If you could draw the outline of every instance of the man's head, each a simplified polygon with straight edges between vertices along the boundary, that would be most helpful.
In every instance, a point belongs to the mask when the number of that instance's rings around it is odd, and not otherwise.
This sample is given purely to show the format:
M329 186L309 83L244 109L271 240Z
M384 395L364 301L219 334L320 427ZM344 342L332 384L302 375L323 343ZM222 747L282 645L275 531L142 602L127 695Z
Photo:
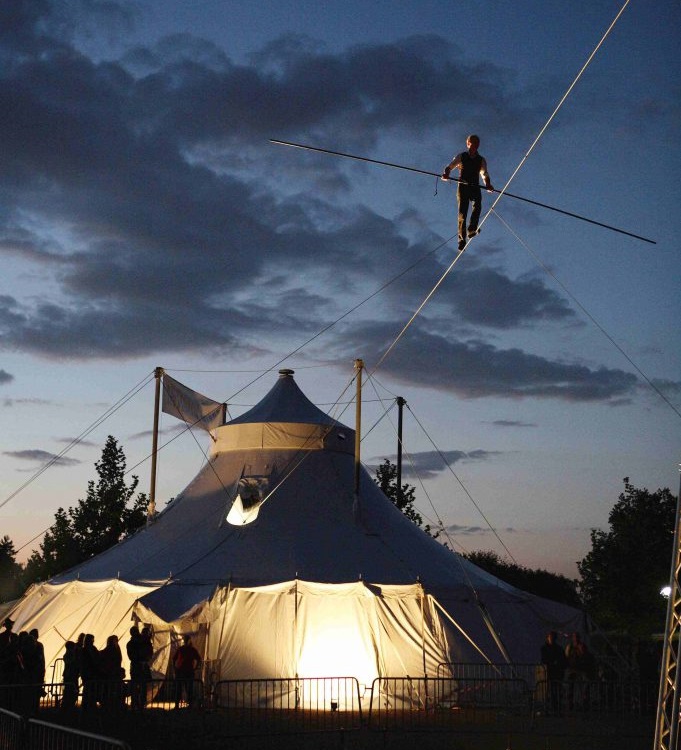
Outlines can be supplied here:
M14 621L7 617L4 621L3 625L6 629L11 631L12 628L14 624Z
M183 635L182 638L184 644L188 644L191 642L191 638L190 635Z
M476 153L479 147L480 140L478 136L474 134L468 136L466 143L470 153Z

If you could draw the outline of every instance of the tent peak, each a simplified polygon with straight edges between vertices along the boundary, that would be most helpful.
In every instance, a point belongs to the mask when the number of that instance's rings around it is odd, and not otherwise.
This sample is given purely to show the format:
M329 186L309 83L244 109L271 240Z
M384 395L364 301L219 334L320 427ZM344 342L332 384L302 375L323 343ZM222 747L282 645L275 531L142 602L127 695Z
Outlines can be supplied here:
M260 402L243 414L227 423L227 426L232 425L251 423L268 423L281 422L343 427L337 420L313 404L301 391L293 376L295 370L284 368L279 371L279 376L270 390Z

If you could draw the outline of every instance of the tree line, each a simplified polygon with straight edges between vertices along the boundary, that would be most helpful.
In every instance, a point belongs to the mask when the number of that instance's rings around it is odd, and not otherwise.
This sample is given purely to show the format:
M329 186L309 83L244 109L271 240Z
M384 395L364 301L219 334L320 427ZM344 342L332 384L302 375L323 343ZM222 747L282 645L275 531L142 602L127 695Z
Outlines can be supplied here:
M100 460L95 463L97 479L89 481L84 498L78 500L75 506L65 509L59 506L53 523L44 535L38 550L34 550L24 567L16 563L16 551L12 542L6 535L0 543L0 601L7 601L17 597L32 583L46 580L104 551L134 532L145 523L148 500L146 493L135 493L140 479L133 474L130 483L126 483L126 459L123 449L115 438L108 435Z
M480 550L463 555L477 566L521 590L586 610L601 629L640 637L664 631L666 603L659 590L669 580L677 500L668 489L649 490L636 488L625 477L623 490L608 516L609 530L591 529L591 550L577 564L580 578L575 580L541 569L531 569L506 560L493 551ZM72 507L58 509L53 523L24 566L16 561L17 551L8 535L0 539L0 602L16 599L32 583L48 579L102 552L136 531L146 522L148 496L137 491L139 480L135 475L126 483L126 459L123 449L113 436L108 436L100 460L95 463L97 479L89 482L85 496ZM397 467L386 458L377 468L374 480L388 498L414 523L436 539L440 532L423 523L423 516L415 509L416 489L408 484L397 487Z
M502 580L524 591L586 610L601 630L618 632L636 638L664 632L667 602L661 594L661 588L670 580L677 498L666 488L652 492L645 488L636 488L625 476L624 489L609 514L609 530L592 529L590 533L591 549L577 565L580 579L572 579L541 569L531 569L503 559L494 551L476 551L463 555L470 561ZM414 507L415 489L404 483L398 493L396 466L386 459L377 468L375 481L384 492L411 520L433 536L437 536L428 525L423 528L423 519Z

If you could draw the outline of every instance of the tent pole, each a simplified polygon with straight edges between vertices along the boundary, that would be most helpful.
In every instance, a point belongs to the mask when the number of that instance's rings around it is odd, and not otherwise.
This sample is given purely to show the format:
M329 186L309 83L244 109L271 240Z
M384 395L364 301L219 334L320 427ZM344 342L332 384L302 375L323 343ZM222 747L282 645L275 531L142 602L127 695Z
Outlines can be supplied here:
M162 367L156 367L154 372L155 380L155 396L153 426L151 463L150 492L147 512L147 523L151 522L156 514L155 507L157 463L158 441L159 416L160 406L160 395L161 379L164 371Z
M424 599L425 593L423 586L419 580L418 584L420 591L421 619L421 628L422 650L423 674L426 681L428 676L427 671L426 658L425 635Z
M494 640L502 655L508 664L512 664L513 663L498 632L497 632L489 614L484 604L480 599L476 591L474 592L476 604L484 622L490 634Z
M355 432L355 452L354 475L354 492L357 497L359 494L360 468L361 419L361 402L362 380L362 372L364 365L363 359L356 359L354 365L357 372L356 391L356 409Z
M493 663L491 658L486 654L484 652L457 622L453 618L447 611L438 601L435 597L431 595L431 600L435 605L478 653L485 659L488 664L492 665Z
M406 404L406 400L400 396L396 400L398 407L398 434L397 457L397 475L396 479L397 485L397 491L398 507L402 508L402 451L403 441L402 437L403 423L403 408Z

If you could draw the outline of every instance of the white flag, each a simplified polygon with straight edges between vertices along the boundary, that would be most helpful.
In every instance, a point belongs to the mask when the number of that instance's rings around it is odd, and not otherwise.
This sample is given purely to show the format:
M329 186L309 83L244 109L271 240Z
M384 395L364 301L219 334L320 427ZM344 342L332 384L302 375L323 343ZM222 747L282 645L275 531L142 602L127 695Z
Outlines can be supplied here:
M162 411L176 417L193 426L198 426L206 430L211 430L224 424L225 405L214 401L197 392L193 391L166 374L163 375L163 388Z

